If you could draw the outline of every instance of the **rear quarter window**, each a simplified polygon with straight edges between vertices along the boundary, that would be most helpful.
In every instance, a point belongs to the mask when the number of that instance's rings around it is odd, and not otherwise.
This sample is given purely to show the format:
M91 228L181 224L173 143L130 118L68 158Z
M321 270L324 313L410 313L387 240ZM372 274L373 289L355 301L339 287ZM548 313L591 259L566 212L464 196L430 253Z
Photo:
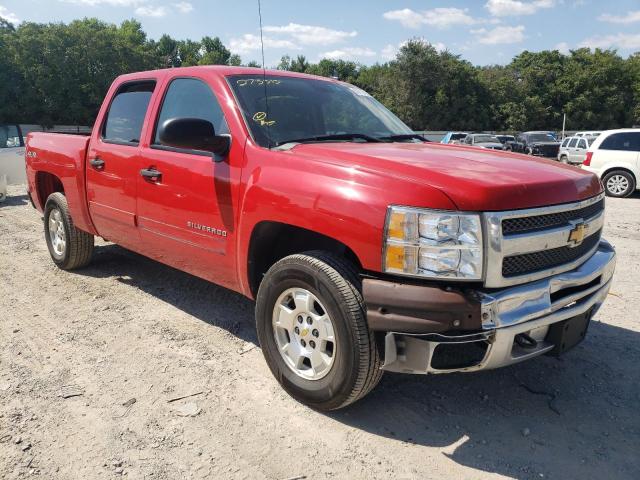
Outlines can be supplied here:
M616 133L609 136L603 140L600 146L601 150L630 151L640 151L640 132L623 132L621 133Z

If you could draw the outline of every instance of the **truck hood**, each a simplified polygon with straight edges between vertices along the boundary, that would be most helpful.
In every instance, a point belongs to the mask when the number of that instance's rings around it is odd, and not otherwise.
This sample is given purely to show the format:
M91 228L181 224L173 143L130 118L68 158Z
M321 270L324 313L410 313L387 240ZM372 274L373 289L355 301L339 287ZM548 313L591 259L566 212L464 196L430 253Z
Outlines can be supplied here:
M601 192L600 182L596 176L585 171L553 161L522 155L479 148L431 143L335 143L299 144L288 152L299 157L302 162L326 162L370 172L398 180L398 188L402 188L402 181L425 184L438 189L450 198L460 210L473 211L494 211L529 208L573 202L589 198ZM417 200L415 206L430 207ZM388 203L394 203L391 197Z

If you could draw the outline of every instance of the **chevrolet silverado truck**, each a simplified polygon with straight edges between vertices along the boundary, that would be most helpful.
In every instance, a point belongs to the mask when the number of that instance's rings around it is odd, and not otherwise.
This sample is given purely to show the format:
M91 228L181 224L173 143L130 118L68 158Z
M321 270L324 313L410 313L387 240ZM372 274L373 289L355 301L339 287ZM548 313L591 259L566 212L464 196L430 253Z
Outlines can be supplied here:
M340 408L358 400L374 388L384 371L429 374L478 371L510 365L545 354L559 355L579 343L610 288L615 266L615 250L602 237L605 204L601 184L591 173L539 158L465 146L426 143L365 91L336 80L294 73L247 68L206 66L143 72L118 77L109 90L89 136L40 133L29 134L26 150L29 195L43 215L44 235L53 262L65 271L85 267L90 262L96 236L255 299L257 334L266 362L281 385L294 398L322 411Z

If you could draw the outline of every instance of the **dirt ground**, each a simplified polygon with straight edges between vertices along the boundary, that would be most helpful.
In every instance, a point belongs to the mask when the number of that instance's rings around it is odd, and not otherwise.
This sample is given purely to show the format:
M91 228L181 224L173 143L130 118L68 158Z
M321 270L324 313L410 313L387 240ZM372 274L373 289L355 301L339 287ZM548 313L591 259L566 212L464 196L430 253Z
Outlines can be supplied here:
M465 479L510 478L537 479L639 479L640 471L640 197L608 200L606 236L618 249L618 267L611 296L590 327L586 341L561 359L546 357L493 372L426 377L386 374L377 389L361 402L336 413L320 414L288 398L272 377L255 342L252 303L241 296L101 241L91 266L75 273L60 272L49 259L40 216L28 203L22 187L10 187L8 201L0 206L0 479L33 476L48 479L171 479L204 478L258 479L322 478Z

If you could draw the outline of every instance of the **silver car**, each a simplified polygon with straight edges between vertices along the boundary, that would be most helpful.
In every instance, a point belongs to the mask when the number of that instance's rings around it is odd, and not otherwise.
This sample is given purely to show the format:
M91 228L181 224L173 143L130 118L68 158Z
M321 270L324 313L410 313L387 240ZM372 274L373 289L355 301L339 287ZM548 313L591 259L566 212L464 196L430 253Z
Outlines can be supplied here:
M465 137L462 143L466 145L470 145L485 148L497 150L504 150L504 145L497 136L490 134L470 134Z
M568 137L563 140L558 153L558 159L561 163L579 165L584 162L588 148L598 136L587 136L583 137L575 136Z
M7 185L26 183L26 178L24 155L24 143L21 130L18 125L6 124L0 124L0 201L5 200Z

